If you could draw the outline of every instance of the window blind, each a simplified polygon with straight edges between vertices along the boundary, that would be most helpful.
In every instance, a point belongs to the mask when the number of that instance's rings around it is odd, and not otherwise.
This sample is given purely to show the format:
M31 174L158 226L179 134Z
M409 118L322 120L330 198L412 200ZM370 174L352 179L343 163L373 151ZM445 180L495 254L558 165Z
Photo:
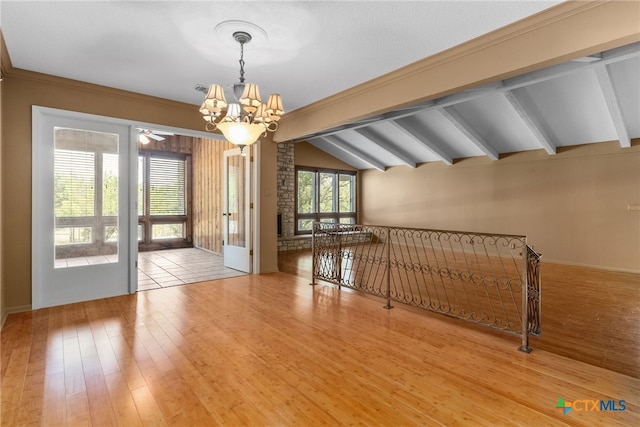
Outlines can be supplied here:
M56 149L54 155L55 217L85 217L94 216L95 202L95 153L91 152L70 150Z
M185 161L181 159L151 157L149 165L149 177L150 188L149 199L150 215L186 215L186 198Z

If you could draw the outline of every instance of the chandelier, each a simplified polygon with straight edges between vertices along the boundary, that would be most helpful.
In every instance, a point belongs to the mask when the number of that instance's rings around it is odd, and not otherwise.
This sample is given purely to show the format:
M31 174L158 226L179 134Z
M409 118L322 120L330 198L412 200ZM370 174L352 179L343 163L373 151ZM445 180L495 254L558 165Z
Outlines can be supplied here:
M243 57L244 45L250 41L252 37L249 33L242 31L233 32L233 37L240 45L240 75L239 82L233 85L233 93L237 102L227 103L223 88L217 84L212 84L199 110L206 122L206 130L212 132L217 130L221 131L228 141L243 148L256 142L261 135L266 136L268 132L273 132L277 130L279 121L284 112L280 94L270 94L266 104L263 104L259 93L258 85L251 83L245 83L244 72L245 63Z

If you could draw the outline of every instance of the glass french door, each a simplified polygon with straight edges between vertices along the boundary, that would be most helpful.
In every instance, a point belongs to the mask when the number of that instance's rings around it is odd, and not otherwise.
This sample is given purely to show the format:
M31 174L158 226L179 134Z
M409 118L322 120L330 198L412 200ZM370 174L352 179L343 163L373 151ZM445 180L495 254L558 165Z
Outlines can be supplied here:
M224 266L245 272L251 273L251 238L250 215L250 154L242 155L240 148L224 151L224 209L223 213L224 233ZM250 152L250 146L243 149Z
M34 107L33 121L32 244L32 305L34 309L119 295L136 291L135 254L132 242L137 242L132 234L131 217L137 218L131 199L131 182L137 159L131 126L105 118L43 108Z

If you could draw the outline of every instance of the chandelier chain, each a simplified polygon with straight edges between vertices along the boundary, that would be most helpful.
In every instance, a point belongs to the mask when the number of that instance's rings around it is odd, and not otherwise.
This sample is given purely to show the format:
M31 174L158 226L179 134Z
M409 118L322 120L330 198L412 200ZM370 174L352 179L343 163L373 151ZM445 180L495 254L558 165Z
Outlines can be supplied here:
M240 83L244 83L245 80L244 75L244 68L245 62L243 58L244 48L244 43L240 42L240 58L239 62L240 66Z

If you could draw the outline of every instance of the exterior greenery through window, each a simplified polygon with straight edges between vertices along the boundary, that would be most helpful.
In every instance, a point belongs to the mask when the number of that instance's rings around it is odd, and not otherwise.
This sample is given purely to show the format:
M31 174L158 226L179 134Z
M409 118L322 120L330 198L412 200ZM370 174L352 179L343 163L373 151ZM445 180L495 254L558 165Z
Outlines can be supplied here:
M117 146L101 134L94 136L100 143L91 146L84 143L83 135L74 130L60 129L57 133L57 145L54 151L54 195L56 226L55 239L57 258L114 254L118 240L118 161ZM138 238L140 250L152 250L169 247L191 247L190 184L190 155L169 152L142 151L138 159Z
M116 221L118 213L118 155L84 147L82 149L75 147L71 150L55 148L54 153L54 209L56 221L55 244L59 253L61 246L67 246L65 251L74 255L87 249L79 247L73 248L70 246L92 244L97 247L109 242L117 242L118 236ZM94 249L89 255L101 253L102 249ZM113 250L107 249L107 253Z
M55 127L54 132L53 171L54 196L55 260L79 257L116 255L118 238L118 198L119 176L118 157L119 145L118 136L114 134L60 127Z
M295 224L295 234L311 234L313 222L319 222L349 224L356 224L356 172L302 167L296 167L296 192L295 203L296 207Z

